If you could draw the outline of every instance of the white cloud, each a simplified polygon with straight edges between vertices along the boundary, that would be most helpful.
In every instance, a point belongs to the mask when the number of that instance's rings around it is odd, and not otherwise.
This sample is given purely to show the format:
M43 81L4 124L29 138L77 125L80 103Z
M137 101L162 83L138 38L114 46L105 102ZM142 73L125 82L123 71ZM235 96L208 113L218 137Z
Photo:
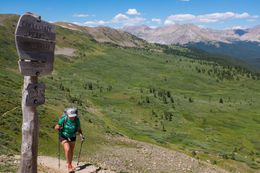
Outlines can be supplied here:
M91 15L87 14L73 14L73 17L77 17L82 18L89 17Z
M84 25L82 23L78 22L72 22L73 24L78 25Z
M80 22L73 22L73 24L84 26L88 26L92 27L106 25L110 23L109 21L97 20L93 20L95 21L87 21L82 23Z
M176 14L178 15L173 15L169 16L166 20L170 20L175 22L190 21L195 19L197 17L191 14Z
M138 25L143 23L146 19L141 17L135 17L131 18L121 13L117 14L112 20L112 23L119 24L123 24L124 26L129 25L129 26L134 25Z
M101 20L96 20L94 21L88 21L84 22L84 25L91 26L105 25L109 23L109 22Z
M166 19L164 23L166 25L172 25L176 23L172 20L168 19Z
M116 23L117 22L121 22L125 21L129 19L129 17L121 13L118 14L111 20Z
M113 19L107 21L101 20L85 21L87 22L82 23L78 22L74 22L74 24L78 25L87 26L91 26L91 27L103 25L113 25L114 27L123 26L130 26L143 24L146 20L145 18L139 17L130 17L124 14L120 13L116 15L112 18Z
M136 9L128 9L128 11L126 13L129 15L140 15L140 11L139 13Z
M128 20L126 20L128 21L124 23L124 25L128 25L129 26L134 25L138 25L142 24L147 20L145 18L139 17L134 17L136 18L131 18Z
M196 20L199 22L201 22L208 23L221 21L232 18L235 18L236 14L232 12L227 12L223 13L213 13L209 14L201 15L196 16Z
M246 27L240 26L234 26L230 28L227 29L234 29L232 30L237 29L246 29Z
M239 18L241 19L250 17L250 16L247 12L243 12L245 13L238 14L234 17Z
M165 25L169 25L174 24L177 22L185 22L183 21L190 22L191 22L197 17L191 14L178 14L176 15L172 15L166 18L165 22L164 23Z
M197 16L190 14L180 14L172 15L167 17L164 23L166 25L173 24L177 22L184 22L201 23L210 23L222 21L232 19L246 19L250 20L251 19L255 19L259 17L257 16L252 16L248 13L247 12L241 13L227 12L223 12L225 13L213 13L201 15L197 15Z
M153 22L158 23L156 24L161 24L161 19L157 18L153 18L152 21Z

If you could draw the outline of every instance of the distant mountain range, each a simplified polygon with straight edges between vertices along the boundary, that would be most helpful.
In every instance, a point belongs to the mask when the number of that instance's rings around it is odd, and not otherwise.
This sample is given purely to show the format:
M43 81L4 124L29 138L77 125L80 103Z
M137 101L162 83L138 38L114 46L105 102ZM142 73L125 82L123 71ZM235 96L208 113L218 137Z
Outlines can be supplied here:
M235 41L245 41L260 42L260 25L253 28L247 29L237 29L217 30L205 28L202 28L193 24L177 24L173 25L155 28L154 29L144 25L140 26L131 26L125 27L121 30L128 32L137 36L149 42L164 44L185 44L189 43L208 42L216 42L231 43Z
M177 44L199 49L212 53L214 53L226 55L241 59L245 61L254 67L259 70L260 68L260 25L256 26L252 28L244 29L236 29L216 30L212 29L204 28L191 24L177 24L169 26L155 28L151 28L145 25L139 26L134 26L124 27L122 30L130 33L149 42L154 43L167 44L165 45Z

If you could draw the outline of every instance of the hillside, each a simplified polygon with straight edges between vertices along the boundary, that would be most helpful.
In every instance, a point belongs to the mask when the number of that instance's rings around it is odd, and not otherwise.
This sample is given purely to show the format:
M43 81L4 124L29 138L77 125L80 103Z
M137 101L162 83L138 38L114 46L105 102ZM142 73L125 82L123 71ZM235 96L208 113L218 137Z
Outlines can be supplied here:
M190 43L186 45L188 47L195 48L206 51L211 53L218 54L227 55L232 57L236 57L247 62L247 63L253 67L258 71L260 71L260 42L255 42L239 41L235 41L231 43L233 44L220 42L216 43L206 43L202 42L196 43Z
M126 32L125 32L107 27L87 27L79 26L74 24L61 22L57 22L56 25L73 30L80 31L85 33L89 35L95 40L102 43L110 43L121 46L126 47L136 47L143 48L146 44L147 46L147 42L137 37Z
M132 26L123 28L122 30L133 34L149 42L154 43L166 44L167 45L175 44L186 45L184 46L200 49L211 53L224 55L232 57L237 58L246 62L252 66L255 70L260 71L260 46L259 48L260 40L260 27L258 26L252 28L246 29L236 29L216 30L212 29L204 28L191 24L175 24L173 25L155 28L153 29L146 26Z
M177 47L165 53L162 49L155 51L154 46L142 48L127 48L112 44L105 44L97 42L91 35L84 32L57 26L57 47L69 50L75 50L73 54L56 54L53 75L39 78L46 83L46 103L38 107L40 126L39 154L55 156L57 152L57 135L54 131L53 127L64 108L68 106L78 106L81 117L83 129L87 137L86 146L83 151L83 158L95 160L96 156L100 156L97 162L101 160L103 151L108 151L118 147L131 150L132 144L124 143L106 137L110 136L116 137L123 136L132 139L161 146L168 149L180 151L193 157L221 167L229 171L250 172L255 172L259 170L260 155L259 141L260 137L258 132L260 119L260 78L255 74L237 67L230 66L223 66L215 62L192 58L188 58L190 49ZM20 103L21 95L22 77L18 71L17 58L13 35L18 16L12 15L0 15L0 78L1 82L0 89L1 116L0 127L0 150L0 154L19 153L20 149L21 129L21 110ZM120 160L124 160L124 168L116 170L130 170L130 163L121 156ZM196 56L205 56L197 52ZM145 168L139 167L140 171ZM176 54L183 51L183 54Z

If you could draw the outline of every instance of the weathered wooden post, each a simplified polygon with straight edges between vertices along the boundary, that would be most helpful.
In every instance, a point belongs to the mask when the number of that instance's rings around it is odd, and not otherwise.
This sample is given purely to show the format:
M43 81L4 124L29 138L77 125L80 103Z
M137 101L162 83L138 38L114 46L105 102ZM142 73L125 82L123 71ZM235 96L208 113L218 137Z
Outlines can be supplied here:
M53 69L54 56L55 42L55 26L47 22L41 20L41 17L31 13L27 13L19 18L16 30L15 35L16 46L19 57L19 62L18 60L19 68L21 73L24 77L24 84L22 94L22 111L23 115L22 132L21 159L21 163L18 173L37 173L38 140L38 130L39 132L38 117L36 107L38 105L42 105L45 101L44 95L45 89L45 85L42 83L38 83L38 76L50 74Z

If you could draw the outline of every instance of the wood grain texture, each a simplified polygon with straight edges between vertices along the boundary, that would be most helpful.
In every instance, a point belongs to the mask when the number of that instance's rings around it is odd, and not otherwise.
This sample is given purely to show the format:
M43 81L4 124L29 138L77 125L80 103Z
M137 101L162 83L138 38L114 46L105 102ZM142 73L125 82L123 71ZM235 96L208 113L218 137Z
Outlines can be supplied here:
M37 84L38 80L36 76L31 77L29 76L25 76L24 79L24 85L22 95L22 110L23 116L22 131L22 135L21 156L21 161L20 168L18 172L21 173L37 173L37 165L38 145L38 130L39 132L38 125L38 117L37 113L36 106L27 106L26 103L26 99L28 96L28 91L27 89L29 85L33 85Z
M22 75L27 76L38 76L50 74L53 70L53 62L46 62L48 63L40 62L24 61L20 61L18 62L20 71Z
M19 64L19 68L22 75L27 76L33 76L46 75L51 73L53 69L55 42L56 37L55 30L55 26L52 24L45 21L41 20L41 17L31 13L27 13L23 15L19 19L15 33L15 39L17 51L20 59ZM39 62L38 64L35 62Z

